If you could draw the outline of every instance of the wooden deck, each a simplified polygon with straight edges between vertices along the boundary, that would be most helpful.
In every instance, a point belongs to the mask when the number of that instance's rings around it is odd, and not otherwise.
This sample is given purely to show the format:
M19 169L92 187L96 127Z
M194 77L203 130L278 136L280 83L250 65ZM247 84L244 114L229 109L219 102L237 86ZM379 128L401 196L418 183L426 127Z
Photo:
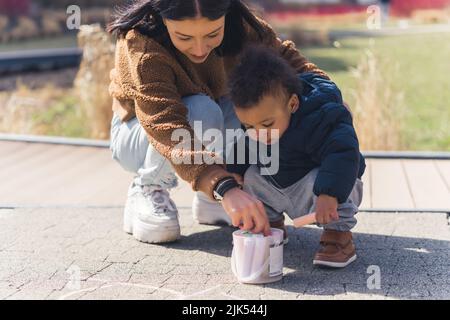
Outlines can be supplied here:
M0 141L0 207L45 206L123 206L126 198L126 191L134 174L125 171L112 159L110 149L104 148L7 141ZM361 210L409 210L426 211L437 210L450 212L450 160L400 160L368 159L366 172L363 177L364 187L364 196ZM179 207L187 207L191 206L192 192L187 184L181 181L179 185L171 194Z

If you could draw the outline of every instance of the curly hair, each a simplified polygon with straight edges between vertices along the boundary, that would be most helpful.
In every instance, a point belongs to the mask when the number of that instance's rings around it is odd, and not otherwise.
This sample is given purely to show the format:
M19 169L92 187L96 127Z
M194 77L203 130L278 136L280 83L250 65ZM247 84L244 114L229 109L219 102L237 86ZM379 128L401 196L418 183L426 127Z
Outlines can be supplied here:
M300 94L303 90L303 86L297 75L296 71L290 66L288 62L273 50L269 48L257 45L258 46L250 46L244 50L240 61L232 72L229 78L229 90L231 98L236 107L241 108L250 108L259 102L265 96L270 94L275 95L279 95L283 92L287 93L289 96L293 94Z

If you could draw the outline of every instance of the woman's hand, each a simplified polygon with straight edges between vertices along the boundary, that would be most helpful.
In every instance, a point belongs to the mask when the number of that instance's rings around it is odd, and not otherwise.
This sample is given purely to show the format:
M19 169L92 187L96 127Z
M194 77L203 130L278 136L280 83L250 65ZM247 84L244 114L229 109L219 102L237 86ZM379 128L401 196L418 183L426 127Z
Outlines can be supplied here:
M316 221L322 225L325 225L331 222L339 219L338 212L337 213L338 202L336 198L329 196L325 194L322 194L318 196L316 203Z
M231 219L233 226L255 233L263 233L265 237L271 234L269 221L262 202L246 192L238 188L234 188L225 193L222 203L225 210Z

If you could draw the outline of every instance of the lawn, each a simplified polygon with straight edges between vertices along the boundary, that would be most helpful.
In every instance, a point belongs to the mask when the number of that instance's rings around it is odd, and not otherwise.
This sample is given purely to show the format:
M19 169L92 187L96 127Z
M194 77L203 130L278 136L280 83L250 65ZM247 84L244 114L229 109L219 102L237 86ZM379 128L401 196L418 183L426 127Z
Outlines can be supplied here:
M355 89L356 83L349 69L355 67L364 55L365 50L369 49L383 61L383 74L394 82L393 90L404 93L405 110L402 122L401 149L414 150L450 151L450 34L440 34L414 35L405 35L371 39L367 38L348 38L341 41L334 47L303 48L301 52L327 72L340 87L347 102L351 105L353 101L351 91Z
M450 151L450 34L439 34L415 35L407 35L378 38L349 38L341 40L334 46L301 48L301 52L329 74L342 90L345 99L350 105L354 104L354 98L351 93L357 88L357 80L352 76L351 69L357 66L368 48L381 60L380 68L388 81L393 83L392 89L404 96L403 105L392 108L393 114L403 110L401 119L400 144L395 148L403 150L417 150ZM76 39L72 37L34 41L19 44L0 45L0 51L30 48L68 47L76 45ZM34 119L39 123L47 123L48 117L65 114L69 118L68 122L76 125L80 124L78 119L70 120L74 115L72 111L77 108L76 97L68 97L48 108L48 115L44 114L38 119ZM51 127L52 134L73 136L80 135L87 135L85 128L75 129L73 125L69 127L63 126Z

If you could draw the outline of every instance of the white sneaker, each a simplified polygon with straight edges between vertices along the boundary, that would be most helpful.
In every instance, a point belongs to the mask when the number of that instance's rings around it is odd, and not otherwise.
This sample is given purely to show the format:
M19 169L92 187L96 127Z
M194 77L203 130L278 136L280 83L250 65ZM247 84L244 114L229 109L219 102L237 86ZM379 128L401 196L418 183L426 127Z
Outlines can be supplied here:
M176 241L180 236L180 227L178 219L178 211L175 204L170 198L168 191L163 189L158 186L140 186L132 182L129 188L124 213L124 231L134 236L138 241L149 243L162 243Z
M221 224L232 225L231 220L229 216L225 211L220 203L211 200L202 192L196 192L193 201L192 205L193 215L194 220L201 224L214 225Z

